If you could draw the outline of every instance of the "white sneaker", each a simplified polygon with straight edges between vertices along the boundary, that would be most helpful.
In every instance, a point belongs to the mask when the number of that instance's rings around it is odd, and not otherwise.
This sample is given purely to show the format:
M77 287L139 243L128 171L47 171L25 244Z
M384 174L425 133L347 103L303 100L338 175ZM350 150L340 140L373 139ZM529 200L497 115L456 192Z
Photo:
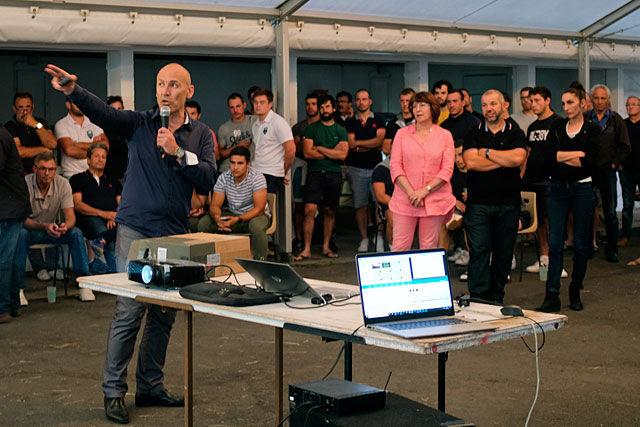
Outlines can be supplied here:
M54 275L57 280L64 280L64 273L62 269L55 269L57 270L52 270L48 272L49 276L53 279Z
M515 254L512 258L511 269L512 271L516 269L517 266L516 261Z
M385 252L384 239L385 238L381 235L377 235L376 242L376 252L380 253Z
M455 262L455 265L462 266L467 266L469 263L470 258L469 253L469 252L465 250L461 250L460 256L458 258Z
M466 272L460 275L460 280L463 281L467 281L468 279L468 272Z
M561 274L561 278L567 278L569 276L567 271L564 269L563 269Z
M21 288L19 292L20 298L20 305L23 306L28 306L29 303L24 294L24 290L22 289Z
M90 302L95 301L95 296L91 290L89 289L84 288L80 288L79 291L79 297L81 301L86 302Z
M461 254L461 253L463 250L463 249L459 247L457 248L456 248L453 254L448 257L448 261L453 262L457 261Z
M362 239L357 250L357 252L367 252L369 249L369 239L367 238L363 238L365 239Z
M43 269L39 271L36 276L39 281L48 281L52 279L52 278L49 274L45 269Z

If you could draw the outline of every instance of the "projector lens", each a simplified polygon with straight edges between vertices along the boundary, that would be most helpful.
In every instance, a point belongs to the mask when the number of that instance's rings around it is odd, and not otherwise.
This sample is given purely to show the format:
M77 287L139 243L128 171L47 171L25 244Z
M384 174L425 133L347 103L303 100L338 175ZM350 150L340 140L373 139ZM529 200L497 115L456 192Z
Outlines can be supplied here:
M141 275L141 276L143 283L148 284L152 281L154 273L152 267L148 265L146 265L142 268Z

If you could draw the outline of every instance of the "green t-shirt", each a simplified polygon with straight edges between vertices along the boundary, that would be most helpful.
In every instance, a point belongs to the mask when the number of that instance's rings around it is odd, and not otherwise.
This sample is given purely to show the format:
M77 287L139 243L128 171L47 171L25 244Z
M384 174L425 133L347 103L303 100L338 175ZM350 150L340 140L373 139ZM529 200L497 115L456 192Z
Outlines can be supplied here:
M322 146L331 149L335 148L339 142L348 140L348 134L344 127L336 123L330 126L326 126L319 121L309 125L305 132L305 138L313 140L315 146ZM341 166L343 161L325 158L318 160L308 160L308 171L341 172Z

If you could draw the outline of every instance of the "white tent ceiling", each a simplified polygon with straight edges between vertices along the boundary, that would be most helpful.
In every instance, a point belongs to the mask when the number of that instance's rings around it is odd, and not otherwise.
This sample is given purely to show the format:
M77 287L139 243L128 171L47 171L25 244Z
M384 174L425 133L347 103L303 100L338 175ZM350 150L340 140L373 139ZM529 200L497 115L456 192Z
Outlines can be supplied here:
M124 47L140 51L173 49L195 54L222 53L234 55L273 54L276 44L274 24L282 20L287 29L290 49L301 54L315 55L319 52L329 56L336 53L371 54L487 56L509 58L539 58L543 60L578 60L578 44L585 40L589 42L591 61L598 62L640 63L635 44L640 42L640 1L552 0L446 0L446 8L441 0L404 0L400 1L366 0L337 1L333 0L177 0L169 1L127 0L6 0L0 3L0 41L7 47L45 47L107 50Z

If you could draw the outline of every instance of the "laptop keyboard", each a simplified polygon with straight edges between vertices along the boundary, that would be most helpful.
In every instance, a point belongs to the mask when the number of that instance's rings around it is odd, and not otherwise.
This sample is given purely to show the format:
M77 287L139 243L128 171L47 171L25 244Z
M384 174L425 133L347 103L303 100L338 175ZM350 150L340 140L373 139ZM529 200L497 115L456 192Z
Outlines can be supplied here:
M457 318L443 318L445 319L440 319L424 320L391 324L384 325L386 328L397 331L432 327L453 325L457 324L468 323L467 321Z

